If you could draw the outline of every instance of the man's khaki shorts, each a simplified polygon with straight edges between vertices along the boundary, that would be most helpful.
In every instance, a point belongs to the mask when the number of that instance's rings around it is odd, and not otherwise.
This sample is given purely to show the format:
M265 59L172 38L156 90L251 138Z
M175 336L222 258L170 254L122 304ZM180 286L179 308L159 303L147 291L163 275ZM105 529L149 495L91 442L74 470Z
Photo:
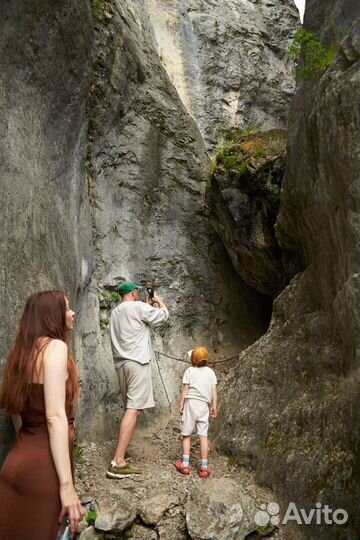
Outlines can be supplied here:
M136 409L140 410L153 407L155 406L153 395L153 388L152 383L151 368L150 364L143 364L133 361L126 361L125 364L121 363L116 367L120 389L124 405L126 409Z
M207 402L196 399L188 398L185 400L184 407L181 424L181 434L184 436L190 436L196 425L197 432L199 436L207 436L208 432L209 422L209 406Z

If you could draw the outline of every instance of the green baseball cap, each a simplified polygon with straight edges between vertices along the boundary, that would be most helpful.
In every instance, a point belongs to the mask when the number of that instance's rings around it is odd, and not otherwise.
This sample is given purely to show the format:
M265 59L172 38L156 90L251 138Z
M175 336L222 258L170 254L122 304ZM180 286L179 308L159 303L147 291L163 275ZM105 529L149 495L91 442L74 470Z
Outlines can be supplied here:
M131 281L125 281L117 286L117 289L121 296L122 296L136 289L142 289L143 287Z

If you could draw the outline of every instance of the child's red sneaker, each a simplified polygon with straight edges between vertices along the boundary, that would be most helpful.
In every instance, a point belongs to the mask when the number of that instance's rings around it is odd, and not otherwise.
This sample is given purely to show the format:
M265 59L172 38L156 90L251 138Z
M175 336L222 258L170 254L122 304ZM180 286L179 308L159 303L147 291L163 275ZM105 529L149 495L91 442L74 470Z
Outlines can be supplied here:
M184 466L183 463L182 459L180 459L176 461L175 466L178 471L182 474L185 475L189 475L190 473L190 466Z
M203 478L207 478L212 474L212 470L210 468L206 467L200 467L198 472L199 476L199 477Z

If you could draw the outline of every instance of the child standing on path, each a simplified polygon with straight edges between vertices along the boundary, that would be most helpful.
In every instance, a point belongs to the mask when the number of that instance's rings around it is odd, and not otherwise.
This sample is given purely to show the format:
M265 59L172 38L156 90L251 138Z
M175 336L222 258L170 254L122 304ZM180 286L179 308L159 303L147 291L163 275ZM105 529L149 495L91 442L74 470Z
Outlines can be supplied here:
M214 371L206 365L209 358L208 350L203 347L199 347L192 350L191 355L191 360L192 366L185 371L183 378L183 388L180 400L180 413L182 416L181 426L183 455L175 464L177 470L184 475L190 475L190 451L191 435L195 426L200 440L200 448L201 466L199 469L199 477L206 478L210 476L212 472L208 465L208 443L209 411L211 417L217 417L217 380Z

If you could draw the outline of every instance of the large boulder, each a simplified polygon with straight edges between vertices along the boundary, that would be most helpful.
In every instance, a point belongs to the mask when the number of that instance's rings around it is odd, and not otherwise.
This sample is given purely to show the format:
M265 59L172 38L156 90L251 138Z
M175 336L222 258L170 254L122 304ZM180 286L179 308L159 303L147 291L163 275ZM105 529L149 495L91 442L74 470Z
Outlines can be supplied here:
M256 529L253 519L256 513L256 509L251 499L243 492L238 484L226 478L209 480L207 483L200 483L191 491L186 504L186 521L189 534L193 540L243 540L247 534Z

